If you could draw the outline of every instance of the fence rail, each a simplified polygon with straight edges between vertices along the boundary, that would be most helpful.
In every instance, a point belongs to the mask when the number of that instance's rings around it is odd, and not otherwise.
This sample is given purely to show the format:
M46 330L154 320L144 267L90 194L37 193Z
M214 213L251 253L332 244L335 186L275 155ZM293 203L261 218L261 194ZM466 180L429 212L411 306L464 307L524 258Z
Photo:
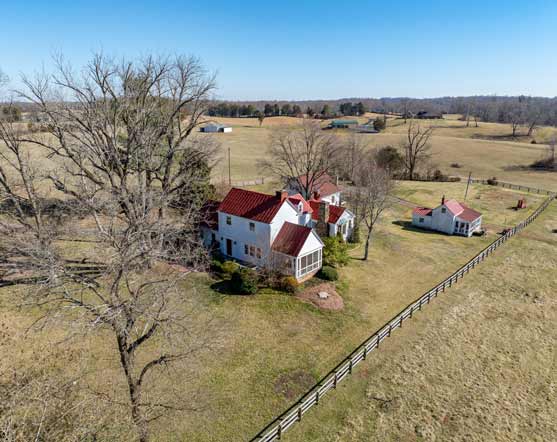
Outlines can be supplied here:
M257 178L250 180L233 180L231 181L231 185L235 187L243 187L259 185L264 184L265 180L264 176L259 178Z
M510 238L520 232L537 218L555 198L555 194L544 190L549 196L536 211L527 218L494 241L446 279L431 289L409 305L361 344L346 358L330 372L295 404L271 423L250 441L253 442L269 442L281 439L282 435L293 425L301 420L303 416L314 406L319 404L320 399L332 390L349 375L357 365L364 361L373 350L378 349L382 341L391 336L392 332L403 325L404 321L411 318L416 311L421 311L423 307L428 304L441 293L455 284L490 255ZM532 189L525 186L511 185L515 188Z
M533 193L545 195L553 195L553 192L548 190L530 187L528 186L520 185L504 182L497 180L479 179L471 178L469 182L476 184L481 184L494 185L506 188ZM466 177L462 179L467 179Z

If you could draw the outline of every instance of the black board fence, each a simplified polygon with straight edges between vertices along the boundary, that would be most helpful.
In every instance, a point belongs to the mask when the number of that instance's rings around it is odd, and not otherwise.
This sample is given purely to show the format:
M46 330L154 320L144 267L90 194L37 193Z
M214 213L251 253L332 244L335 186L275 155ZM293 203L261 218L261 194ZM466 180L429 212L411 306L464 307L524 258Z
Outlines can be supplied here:
M543 189L530 187L528 186L515 184L504 182L494 179L481 179L471 178L469 183L477 184L481 184L499 186L505 188L532 193L546 195L552 196L553 192ZM467 179L466 177L462 179Z
M269 442L281 439L282 435L295 424L301 421L303 416L313 407L319 404L323 397L335 389L339 383L346 379L352 373L354 368L369 357L370 353L379 348L382 341L391 336L392 332L402 326L403 322L413 317L414 313L420 311L441 293L455 284L513 236L520 232L537 218L549 205L555 198L555 194L543 190L550 196L526 219L495 240L450 276L424 294L405 308L376 332L369 337L338 365L332 370L313 387L297 402L273 421L251 440L251 442ZM530 189L525 186L516 186L525 190Z

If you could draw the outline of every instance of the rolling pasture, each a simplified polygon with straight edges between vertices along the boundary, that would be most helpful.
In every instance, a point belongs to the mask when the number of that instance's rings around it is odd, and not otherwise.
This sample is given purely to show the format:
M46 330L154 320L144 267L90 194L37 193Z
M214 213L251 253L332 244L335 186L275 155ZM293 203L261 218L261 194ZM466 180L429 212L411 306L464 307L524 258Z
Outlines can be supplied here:
M255 296L231 296L218 292L218 281L205 273L181 282L185 303L174 306L180 314L195 305L190 327L208 341L203 351L168 368L152 384L151 396L166 395L197 407L172 412L154 423L156 441L241 441L250 439L277 414L285 409L373 331L411 301L461 266L496 237L498 231L527 217L544 197L491 186L471 185L466 204L482 212L488 232L486 237L461 238L417 230L410 226L411 207L392 205L375 232L369 262L361 261L362 247L354 246L349 264L342 269L337 289L345 301L343 311L325 312L288 294L265 290ZM555 258L557 214L554 206L551 210L408 327L352 379L346 383L284 439L295 441L395 440L431 440L430 435L464 441L463 430L475 432L472 440L481 440L486 427L473 422L486 418L497 440L505 440L513 426L538 425L536 435L548 435L555 419L550 390L557 380L549 368L555 359L550 326L555 320ZM0 361L0 378L15 369L31 369L66 377L78 376L87 389L88 409L103 415L106 405L103 393L112 392L125 400L125 383L119 373L117 353L101 334L86 337L78 346L68 347L64 339L81 331L54 326L30 332L29 327L42 313L39 308L27 309L16 301L27 287L0 289L0 321L5 338L0 343L0 349L13 355ZM447 173L472 173L479 177L496 176L502 180L557 190L556 175L513 170L509 166L528 164L542 156L544 146L521 142L479 139L473 133L483 129L491 136L509 132L504 126L462 127L462 121L448 119L432 138L433 160ZM231 134L199 134L220 137L224 156L230 146L232 179L250 179L261 175L256 166L257 159L264 156L273 127L296 124L295 118L266 118L261 128L255 119L215 119L233 125ZM395 195L421 205L435 206L442 196L463 200L466 183L400 182ZM364 136L370 148L399 143L405 131L394 119L384 133ZM132 438L124 409L112 407L107 422L114 431L108 437L124 441ZM227 175L227 164L223 160L215 172L215 180ZM512 208L525 195L529 208L517 212ZM511 404L503 395L520 381ZM260 189L272 190L279 185L270 177ZM59 246L69 249L85 246L62 242ZM92 257L101 258L106 251L92 249ZM507 426L499 416L510 412ZM537 392L547 401L544 409ZM449 168L456 161L462 168Z

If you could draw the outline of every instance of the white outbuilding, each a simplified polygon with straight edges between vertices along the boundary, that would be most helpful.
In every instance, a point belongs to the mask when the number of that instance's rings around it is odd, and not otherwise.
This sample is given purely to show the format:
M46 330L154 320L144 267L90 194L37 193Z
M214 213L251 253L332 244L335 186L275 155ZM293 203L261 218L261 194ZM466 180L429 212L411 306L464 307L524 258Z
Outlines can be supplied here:
M226 125L220 124L214 124L212 123L205 126L201 127L200 131L202 132L209 133L228 133L232 132L232 127Z
M482 215L478 212L455 200L447 200L443 197L440 205L434 209L423 207L418 207L413 210L412 219L412 224L417 227L425 229L439 231L451 235L457 235L469 237L476 231L481 229Z

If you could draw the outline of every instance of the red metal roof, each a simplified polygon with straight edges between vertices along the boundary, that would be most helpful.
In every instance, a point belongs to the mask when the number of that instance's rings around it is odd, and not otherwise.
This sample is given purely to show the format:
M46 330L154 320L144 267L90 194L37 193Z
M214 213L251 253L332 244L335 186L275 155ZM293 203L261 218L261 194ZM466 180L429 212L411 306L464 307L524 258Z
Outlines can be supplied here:
M470 222L474 221L480 217L481 217L481 213L478 212L462 204L460 205L463 207L463 211L457 217L466 221Z
M415 214L419 216L432 216L432 210L431 208L421 207L417 207L413 209L413 214Z
M289 222L285 222L276 237L272 246L272 250L294 257L298 256L312 230L310 227L301 226Z
M303 205L303 212L306 213L312 213L313 211L309 203L304 199L300 193L294 195L292 195L287 198L295 205L298 206L298 205L301 201Z
M218 210L225 213L257 221L265 223L270 223L284 202L275 195L270 195L238 188L232 188L221 203Z
M330 175L324 174L317 178L313 184L313 191L317 191L322 196L328 196L340 191L339 187L333 183L333 180ZM307 184L307 175L302 175L297 178L301 185L305 187Z
M448 208L451 213L459 218L469 222L473 221L480 217L481 213L478 212L455 200L449 200L445 202L445 206Z
M454 216L458 215L464 210L461 204L452 198L451 200L447 200L444 204Z
M345 208L329 204L329 214L328 223L336 224L339 219L345 211ZM319 219L319 206L321 201L313 199L309 201L309 204L313 210L312 219L316 221Z

